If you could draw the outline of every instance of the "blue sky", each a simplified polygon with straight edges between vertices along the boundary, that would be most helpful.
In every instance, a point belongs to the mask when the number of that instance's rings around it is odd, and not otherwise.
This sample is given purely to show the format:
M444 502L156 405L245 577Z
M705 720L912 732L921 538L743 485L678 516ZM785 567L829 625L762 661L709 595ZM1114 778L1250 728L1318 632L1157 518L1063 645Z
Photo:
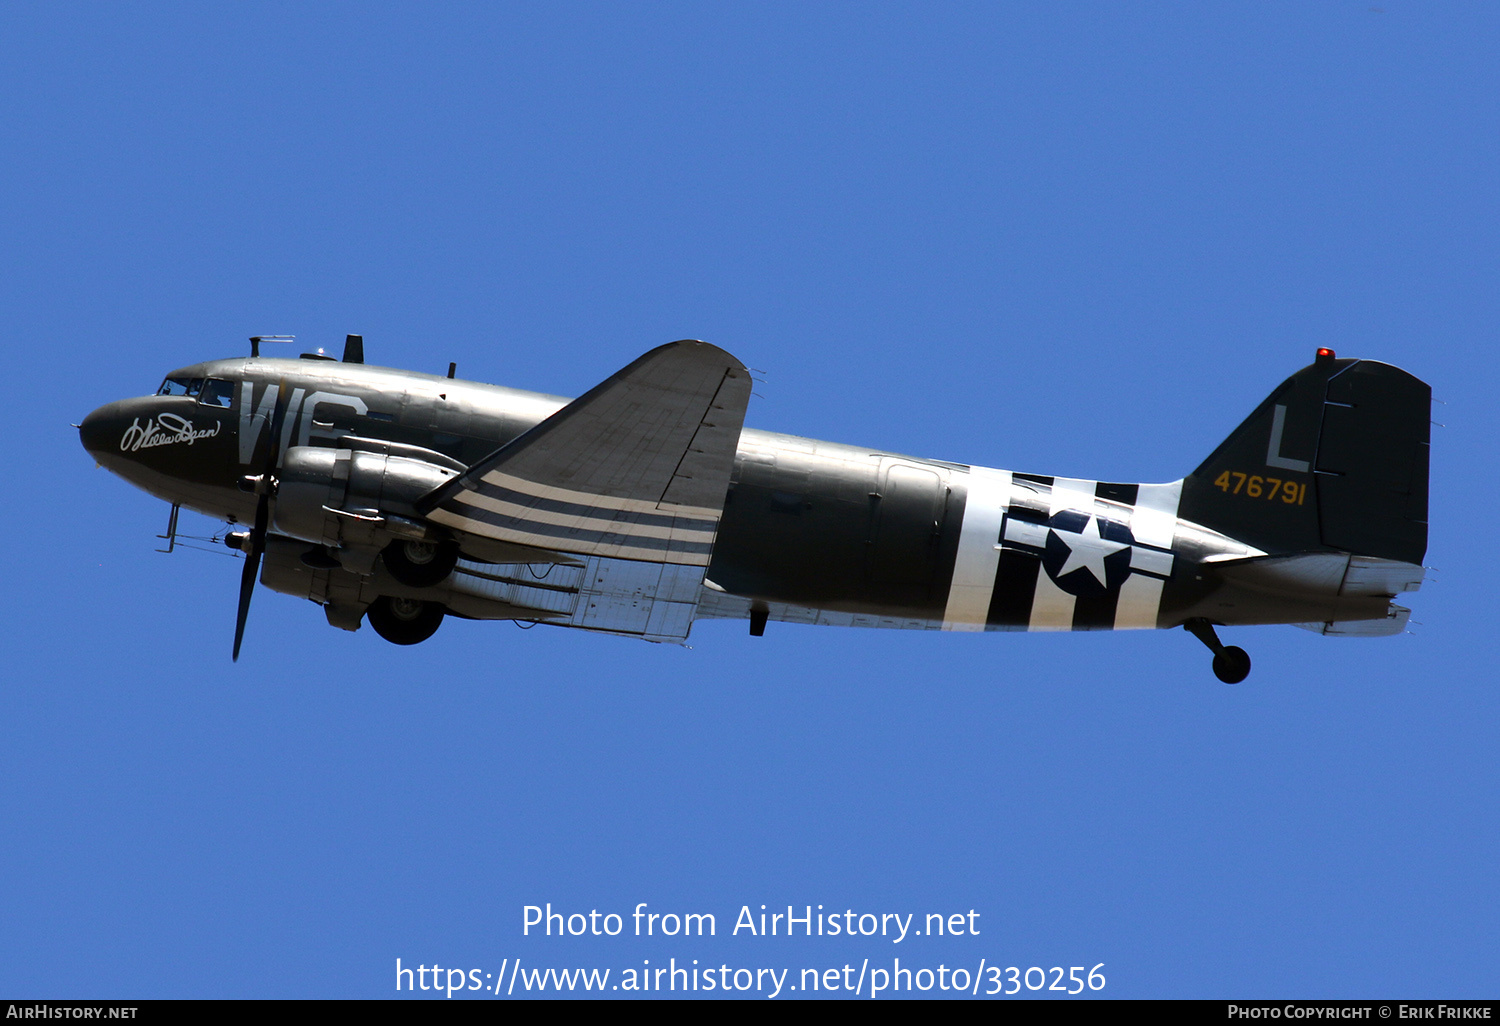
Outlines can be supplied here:
M1488 536L1495 489L1500 14L1487 5L1383 1L1316 4L8 4L0 15L0 304L9 330L3 630L0 645L0 993L16 996L390 996L402 965L637 968L675 960L735 968L930 967L1104 965L1107 997L1493 997L1497 990L1496 613ZM330 629L311 604L260 590L239 664L228 661L239 567L227 554L153 552L167 506L91 465L70 425L104 401L151 391L171 367L246 352L249 334L294 332L305 346L363 332L370 362L573 395L665 340L702 337L762 371L750 425L986 466L1132 482L1183 476L1317 346L1404 366L1435 388L1429 575L1408 637L1331 640L1286 627L1225 631L1256 660L1245 685L1221 686L1186 633L959 636L700 624L688 649L456 620L413 650ZM980 912L978 936L889 939L729 936L741 905L902 914ZM716 938L523 937L522 908L549 902L558 910L713 912Z

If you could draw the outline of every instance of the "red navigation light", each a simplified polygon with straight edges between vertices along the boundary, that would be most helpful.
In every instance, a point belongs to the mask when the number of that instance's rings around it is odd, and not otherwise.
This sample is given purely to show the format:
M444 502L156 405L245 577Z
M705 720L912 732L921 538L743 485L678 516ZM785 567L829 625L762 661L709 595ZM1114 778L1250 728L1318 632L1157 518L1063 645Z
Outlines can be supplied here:
M1316 351L1316 357L1319 359L1330 359L1335 358L1335 351L1329 348L1318 348Z

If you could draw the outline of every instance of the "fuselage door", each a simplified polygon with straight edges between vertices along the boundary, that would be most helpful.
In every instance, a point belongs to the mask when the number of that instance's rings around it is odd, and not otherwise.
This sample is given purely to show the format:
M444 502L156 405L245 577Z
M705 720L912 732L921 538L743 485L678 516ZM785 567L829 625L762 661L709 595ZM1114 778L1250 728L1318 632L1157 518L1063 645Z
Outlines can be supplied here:
M937 551L947 504L947 471L939 467L921 466L894 459L882 459L878 497L872 500L875 505L867 567L870 583L925 589L934 578Z

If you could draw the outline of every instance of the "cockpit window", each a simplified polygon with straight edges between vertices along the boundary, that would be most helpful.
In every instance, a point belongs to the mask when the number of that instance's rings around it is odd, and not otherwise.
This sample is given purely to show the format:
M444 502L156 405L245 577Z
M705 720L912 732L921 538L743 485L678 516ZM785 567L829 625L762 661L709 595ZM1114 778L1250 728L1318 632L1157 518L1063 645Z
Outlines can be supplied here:
M204 405L228 408L232 405L233 384L228 381L217 379L207 379L204 383L199 398L199 402Z
M177 396L197 396L202 387L204 379L198 378L190 378L169 377L164 380L156 395Z

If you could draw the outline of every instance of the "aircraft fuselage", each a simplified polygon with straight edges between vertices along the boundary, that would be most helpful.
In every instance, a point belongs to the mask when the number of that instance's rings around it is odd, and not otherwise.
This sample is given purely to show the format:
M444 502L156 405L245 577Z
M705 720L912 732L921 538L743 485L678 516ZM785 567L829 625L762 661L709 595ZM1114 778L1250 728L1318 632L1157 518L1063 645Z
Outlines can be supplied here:
M1324 544L1275 546L1279 524L1317 524L1319 470L1295 451L1298 405L1272 404L1301 378L1293 377L1218 451L1227 469L1165 484L1097 482L969 466L746 428L740 436L708 565L687 601L688 618L749 618L758 634L767 619L810 623L958 630L1084 630L1189 626L1214 648L1211 624L1294 623L1334 634L1339 623L1367 625L1351 633L1384 633L1402 611L1388 600L1422 576L1407 552L1369 557ZM256 515L255 468L281 465L297 453L369 450L446 476L475 465L569 405L566 398L450 378L325 359L256 358L210 361L171 372L159 394L112 403L90 414L81 427L82 442L99 463L159 498L232 523L249 524ZM307 556L308 545L327 541L273 513L263 583L325 604L331 622L350 629L374 597L429 595L387 579L373 549L361 562L338 550L343 567ZM548 562L538 550L466 546L458 569L433 600L461 616L589 625L574 609L571 620L503 566ZM604 565L552 554L561 570L554 590L588 596L586 577L606 578ZM1267 529L1251 540L1182 516L1185 487L1195 508L1228 509L1228 521ZM1235 437L1265 431L1270 445L1247 460L1233 454ZM654 638L651 627L621 628L625 612L594 627ZM409 500L390 509L392 523L412 525ZM268 453L277 408L284 419L275 456ZM1320 370L1322 383L1359 360ZM1425 453L1422 449L1422 516L1425 520Z

